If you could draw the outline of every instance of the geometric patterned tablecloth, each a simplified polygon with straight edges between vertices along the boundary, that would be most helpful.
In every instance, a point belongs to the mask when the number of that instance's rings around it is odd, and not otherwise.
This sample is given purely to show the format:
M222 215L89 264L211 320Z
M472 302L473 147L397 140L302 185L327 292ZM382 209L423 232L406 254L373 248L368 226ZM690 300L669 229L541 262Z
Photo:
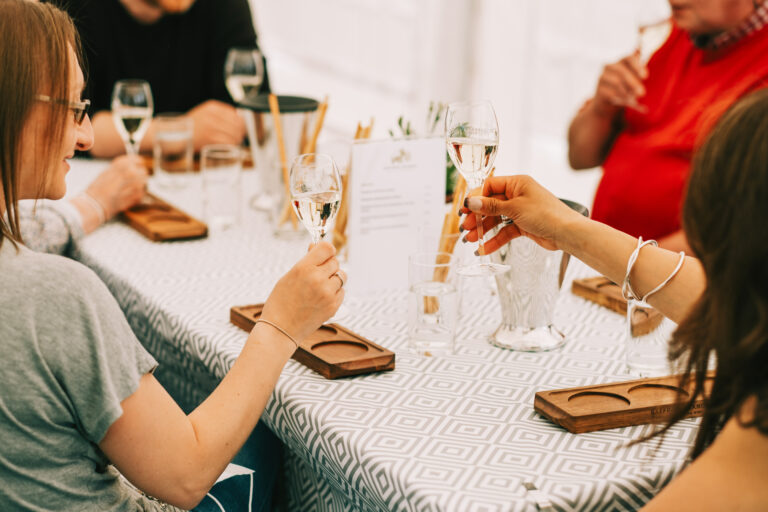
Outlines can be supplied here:
M475 281L464 288L457 351L453 356L426 358L407 353L405 292L396 290L371 297L349 297L335 320L397 353L395 371L330 381L289 360L262 418L290 449L288 491L292 510L527 511L538 509L522 482L533 481L558 510L635 510L650 499L680 469L695 434L696 420L685 420L671 430L660 447L655 441L627 447L627 443L646 432L645 426L574 435L548 422L532 410L535 391L625 379L622 343L623 317L571 295L567 283L558 300L555 323L567 336L565 347L550 353L519 353L493 347L483 340L500 322L498 300L488 283ZM96 271L113 292L140 339L162 363L158 375L187 409L195 405L221 379L238 355L248 335L229 323L229 306L263 302L275 281L305 252L306 240L275 239L264 219L248 213L243 226L194 242L153 243L119 222L110 223L81 241L76 257ZM593 274L575 259L569 276Z

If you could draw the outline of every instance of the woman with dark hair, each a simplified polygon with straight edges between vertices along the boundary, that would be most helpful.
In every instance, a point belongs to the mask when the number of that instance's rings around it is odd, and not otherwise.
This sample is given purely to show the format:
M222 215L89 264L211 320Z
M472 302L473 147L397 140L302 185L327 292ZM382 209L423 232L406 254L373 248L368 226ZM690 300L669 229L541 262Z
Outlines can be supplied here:
M670 357L684 368L682 380L694 382L694 392L659 434L684 417L697 399L704 397L705 409L691 455L693 462L648 505L646 510L768 510L768 305L768 238L764 224L768 219L768 91L762 90L745 97L726 112L694 157L693 168L683 208L683 228L697 259L666 251L573 212L528 176L495 177L487 181L480 196L468 198L464 212L477 212L487 216L483 222L486 229L505 224L484 247L491 253L514 237L527 236L545 248L561 249L575 256L616 282L623 283L626 293L638 297L648 296L649 303L680 324L670 347ZM705 395L704 380L711 354L716 358L716 373L710 394ZM477 241L475 215L468 215L462 226L469 241Z
M318 244L278 281L266 303L261 321L253 328L237 361L213 393L187 416L158 383L152 373L157 363L141 346L109 291L93 272L78 263L59 256L32 252L22 244L18 219L19 199L60 199L66 192L65 176L75 150L87 150L94 140L86 101L81 98L84 85L77 34L68 16L54 6L23 0L1 0L0 5L0 261L0 383L0 438L3 444L0 453L0 510L172 510L197 506L255 427L282 369L302 339L317 328L334 313L343 300L345 279L329 243Z

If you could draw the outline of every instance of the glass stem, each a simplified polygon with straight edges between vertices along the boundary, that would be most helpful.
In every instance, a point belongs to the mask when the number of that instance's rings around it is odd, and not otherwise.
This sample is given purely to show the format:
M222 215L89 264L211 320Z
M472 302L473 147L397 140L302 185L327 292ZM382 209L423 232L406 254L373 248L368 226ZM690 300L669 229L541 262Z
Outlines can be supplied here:
M139 153L139 144L131 138L129 138L128 142L126 145L126 154L130 156L138 155Z
M484 231L482 222L484 217L479 213L475 213L476 229L478 236L478 252L480 263L486 263L489 258L485 255L484 244ZM468 198L471 191L478 188L482 188L483 184L483 180L479 182L467 182L467 191L467 196Z

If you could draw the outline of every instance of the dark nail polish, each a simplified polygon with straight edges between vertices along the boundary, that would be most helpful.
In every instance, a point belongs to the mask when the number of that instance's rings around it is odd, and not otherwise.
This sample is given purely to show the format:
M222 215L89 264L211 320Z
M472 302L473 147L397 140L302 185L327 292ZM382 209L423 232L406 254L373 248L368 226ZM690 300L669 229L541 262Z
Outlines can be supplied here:
M462 226L464 225L460 225L459 227L459 231L462 232L466 229Z
M474 253L475 256L479 256L479 250L475 250Z
M464 238L461 238L461 242L465 244L466 242L467 244L467 240L466 237L462 237Z
M465 198L463 204L464 208L468 208L468 198Z

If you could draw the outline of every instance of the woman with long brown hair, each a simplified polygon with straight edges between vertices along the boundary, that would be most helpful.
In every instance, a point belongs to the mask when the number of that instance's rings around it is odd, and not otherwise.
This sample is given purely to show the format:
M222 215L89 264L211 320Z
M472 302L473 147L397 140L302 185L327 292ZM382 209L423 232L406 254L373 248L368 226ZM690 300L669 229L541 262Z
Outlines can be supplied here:
M662 431L684 417L697 399L704 397L705 409L691 455L693 462L648 505L646 510L768 510L768 233L765 225L768 220L768 89L750 94L730 108L695 155L683 211L683 227L696 258L681 256L638 240L619 231L576 214L527 176L495 177L487 181L481 195L467 199L463 212L478 212L487 216L483 222L486 229L505 223L495 237L485 243L486 250L491 253L512 238L525 235L548 249L563 249L618 283L630 294L641 298L651 292L648 302L679 324L670 348L670 357L683 367L682 379L694 382L695 391ZM716 362L716 376L710 393L705 397L703 381L712 354ZM469 241L476 241L475 215L468 215L462 226Z
M36 253L23 246L18 225L19 199L60 199L66 192L65 176L75 149L87 150L94 141L86 101L80 98L85 84L79 60L77 35L69 17L54 6L23 0L1 0L0 5L0 295L0 475L0 510L171 510L192 508L201 501L256 425L282 369L302 339L315 330L336 311L344 297L344 277L329 243L318 244L278 281L266 303L262 317L251 332L237 361L213 393L187 416L156 381L152 373L157 363L140 345L111 294L93 272L78 263L59 256ZM149 494L174 506L148 498Z

